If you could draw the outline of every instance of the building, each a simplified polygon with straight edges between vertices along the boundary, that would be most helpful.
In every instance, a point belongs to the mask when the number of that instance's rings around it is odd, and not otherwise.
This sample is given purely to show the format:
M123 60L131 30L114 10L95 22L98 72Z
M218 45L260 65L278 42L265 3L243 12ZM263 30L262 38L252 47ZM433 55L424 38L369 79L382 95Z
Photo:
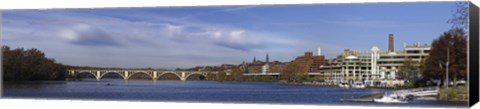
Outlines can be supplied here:
M270 69L269 64L269 57L267 52L266 57L266 61L262 67L262 73L264 74L269 73Z
M276 61L270 62L270 58L268 53L267 52L265 59L265 61L261 61L256 59L256 57L255 56L252 62L245 62L240 65L242 67L240 68L244 70L244 73L277 73L282 72L285 67L287 63Z
M303 56L296 57L293 61L294 62L301 65L304 72L319 72L320 68L325 62L325 57L322 55L313 56L313 53L311 52L305 52Z
M403 64L406 59L410 59L415 62L419 63L428 57L431 48L429 44L420 45L418 42L412 45L408 45L404 42L403 50L395 52L393 44L394 43L393 34L389 34L388 47L388 51L383 51L378 47L375 46L370 49L370 51L353 51L346 48L341 55L337 56L337 58L326 61L326 64L319 65L318 70L320 72L320 76L326 80L330 80L348 82L361 81L372 84L379 81L386 80L398 80L397 76L400 68ZM396 82L400 84L402 82Z
M419 63L428 57L430 50L431 46L427 44L421 45L418 43L411 45L404 44L404 50L399 52L389 52L391 53L380 52L380 56L377 63L378 63L379 71L381 75L381 77L379 78L390 79L395 79L400 67L404 64L403 63L407 58Z

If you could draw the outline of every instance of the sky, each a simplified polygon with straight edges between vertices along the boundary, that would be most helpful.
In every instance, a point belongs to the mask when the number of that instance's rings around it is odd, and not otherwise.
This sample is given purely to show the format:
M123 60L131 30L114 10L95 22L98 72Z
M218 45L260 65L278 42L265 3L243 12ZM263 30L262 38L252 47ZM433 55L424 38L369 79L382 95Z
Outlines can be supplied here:
M243 61L252 62L254 55L258 60L263 60L268 52L270 60L285 62L290 61L308 51L317 52L317 48L322 48L322 54L329 58L333 58L340 54L345 49L367 51L376 45L382 50L386 51L388 43L388 34L392 33L395 37L395 51L403 50L403 43L412 44L418 42L422 44L431 42L452 27L446 21L451 18L455 8L454 2L424 2L422 3L380 3L358 4L314 4L292 5L258 5L236 6L160 7L128 8L61 9L27 10L1 10L1 34L2 44L15 48L37 48L44 52L48 58L52 58L61 63L71 65L103 67L142 68L150 67L170 69L209 65L232 64L239 64Z

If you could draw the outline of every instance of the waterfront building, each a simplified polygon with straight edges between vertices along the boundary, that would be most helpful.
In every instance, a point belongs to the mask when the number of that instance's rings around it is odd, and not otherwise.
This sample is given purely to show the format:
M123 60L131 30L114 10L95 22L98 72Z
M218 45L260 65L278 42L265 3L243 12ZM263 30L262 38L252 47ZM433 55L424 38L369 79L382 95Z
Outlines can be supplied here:
M431 47L427 44L421 45L417 43L410 45L404 43L403 50L395 52L393 44L394 43L393 34L389 34L388 47L388 51L383 51L378 47L375 46L370 49L370 51L356 51L345 49L341 55L337 56L337 58L328 60L323 63L319 65L318 70L310 70L313 72L318 71L323 79L327 81L333 81L337 82L341 81L346 82L362 81L371 85L376 84L382 84L382 80L386 85L404 85L397 77L399 70L403 63L407 58L415 62L419 63L428 57Z

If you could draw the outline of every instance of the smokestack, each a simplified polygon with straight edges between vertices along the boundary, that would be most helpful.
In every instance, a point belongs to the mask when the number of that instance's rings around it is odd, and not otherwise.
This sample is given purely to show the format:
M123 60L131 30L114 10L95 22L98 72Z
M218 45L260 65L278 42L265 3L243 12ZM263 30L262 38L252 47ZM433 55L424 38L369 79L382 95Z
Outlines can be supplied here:
M394 52L394 38L392 33L390 33L389 36L388 49L389 52Z
M318 56L321 56L321 48L319 46L317 53L318 51Z

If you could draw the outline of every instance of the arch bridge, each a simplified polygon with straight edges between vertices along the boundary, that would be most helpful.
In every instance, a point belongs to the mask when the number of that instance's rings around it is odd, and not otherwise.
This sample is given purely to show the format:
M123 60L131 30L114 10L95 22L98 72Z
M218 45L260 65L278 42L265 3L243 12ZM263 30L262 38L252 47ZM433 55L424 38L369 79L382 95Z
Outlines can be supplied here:
M73 76L77 76L80 74L86 73L92 75L98 80L102 79L104 76L111 73L116 74L120 76L125 80L126 80L130 79L133 75L140 74L145 74L149 76L152 80L156 80L165 75L166 74L172 74L176 76L182 80L188 80L186 79L193 75L200 75L206 77L204 78L208 78L208 74L215 74L218 72L209 72L203 71L205 72L199 71L172 71L152 70L84 70L72 69L67 71L69 72L69 75Z

